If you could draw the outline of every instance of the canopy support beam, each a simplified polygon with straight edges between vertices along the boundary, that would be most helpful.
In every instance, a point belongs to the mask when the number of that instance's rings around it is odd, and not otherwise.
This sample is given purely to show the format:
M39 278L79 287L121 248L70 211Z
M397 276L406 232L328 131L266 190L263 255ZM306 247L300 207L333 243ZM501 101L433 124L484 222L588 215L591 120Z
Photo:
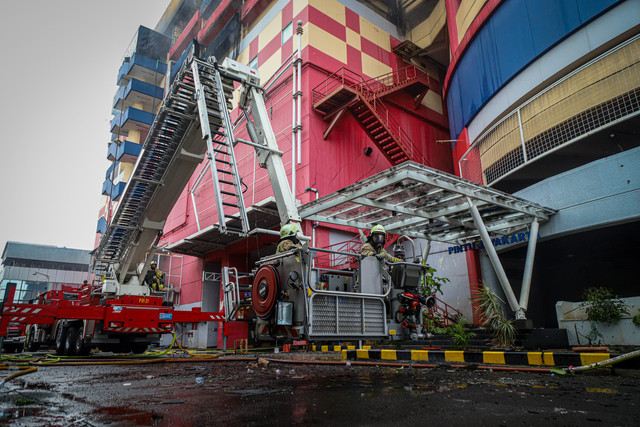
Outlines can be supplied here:
M525 319L525 313L521 308L516 298L500 260L486 228L483 220L477 208L474 204L471 198L467 196L467 201L469 205L469 209L481 238L493 267L511 308L514 312L516 316L516 319Z

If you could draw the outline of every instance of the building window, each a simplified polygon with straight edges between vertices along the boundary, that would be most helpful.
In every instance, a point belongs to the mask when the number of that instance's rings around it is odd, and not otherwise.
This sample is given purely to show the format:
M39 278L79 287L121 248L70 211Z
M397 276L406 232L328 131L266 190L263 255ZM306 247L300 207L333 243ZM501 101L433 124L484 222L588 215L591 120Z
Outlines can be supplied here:
M290 23L286 25L282 31L281 35L281 39L283 46L286 41L287 41L292 37L293 33L293 29L292 22L290 22Z
M257 70L258 68L258 57L257 55L249 62L248 66Z

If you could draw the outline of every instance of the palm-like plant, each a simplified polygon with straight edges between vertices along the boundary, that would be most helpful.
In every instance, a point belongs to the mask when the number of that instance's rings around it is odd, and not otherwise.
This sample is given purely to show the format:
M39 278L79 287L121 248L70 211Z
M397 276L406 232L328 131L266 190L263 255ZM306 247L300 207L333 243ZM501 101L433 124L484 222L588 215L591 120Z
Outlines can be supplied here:
M482 283L480 288L472 298L472 301L477 304L477 308L482 316L482 324L494 332L493 345L502 348L509 348L514 346L516 337L516 330L513 324L513 320L507 320L502 307L504 301L486 286Z

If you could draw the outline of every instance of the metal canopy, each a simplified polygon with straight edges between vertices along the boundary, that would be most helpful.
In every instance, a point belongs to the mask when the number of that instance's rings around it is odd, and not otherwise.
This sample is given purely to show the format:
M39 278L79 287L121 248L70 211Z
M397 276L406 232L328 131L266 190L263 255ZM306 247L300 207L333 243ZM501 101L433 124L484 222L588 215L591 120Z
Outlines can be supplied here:
M463 244L481 240L480 231L476 225L470 205L477 207L487 231L497 235L507 235L528 227L536 218L538 223L544 223L556 211L514 196L411 161L396 166L302 206L299 211L303 219L359 228L368 229L374 224L382 224L388 232L436 241Z

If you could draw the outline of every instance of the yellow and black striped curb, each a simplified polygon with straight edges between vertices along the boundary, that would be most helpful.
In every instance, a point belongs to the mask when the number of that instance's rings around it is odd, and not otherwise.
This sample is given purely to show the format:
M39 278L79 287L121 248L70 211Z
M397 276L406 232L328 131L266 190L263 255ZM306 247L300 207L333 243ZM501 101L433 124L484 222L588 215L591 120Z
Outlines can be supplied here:
M352 345L312 345L312 351L329 352L341 352L344 350L356 350L358 346ZM362 348L365 349L371 349L371 346L364 345Z
M618 355L617 354L607 353L540 352L492 351L458 351L436 350L396 350L374 349L342 349L342 358L346 360L359 360L410 361L422 363L428 362L433 363L454 363L487 364L530 366L581 366L607 360Z

